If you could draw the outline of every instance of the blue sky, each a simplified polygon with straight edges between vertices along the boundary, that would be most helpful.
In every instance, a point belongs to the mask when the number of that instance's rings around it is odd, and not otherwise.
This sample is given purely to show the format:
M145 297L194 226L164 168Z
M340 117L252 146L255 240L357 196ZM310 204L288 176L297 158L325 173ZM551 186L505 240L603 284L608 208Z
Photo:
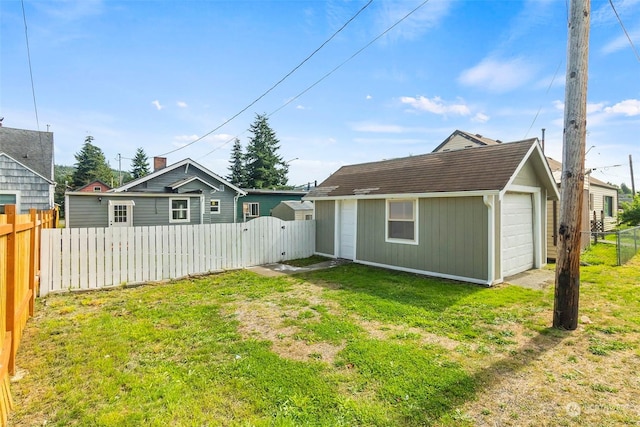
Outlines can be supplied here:
M568 0L494 1L432 0L350 60L354 55L423 1L374 0L360 15L287 79L228 124L220 126L250 104L294 68L367 4L367 0L291 1L132 1L90 0L24 1L40 130L54 131L56 164L71 165L88 134L116 169L118 153L123 157L122 168L126 171L137 147L142 147L149 157L166 154L169 164L189 157L221 175L227 175L233 136L238 136L245 147L250 134L246 131L258 113L266 113L281 143L280 154L290 165L290 184L320 181L343 165L427 153L457 129L507 141L539 136L546 127L546 154L561 161ZM607 1L592 1L588 105L587 166L595 169L594 176L607 182L631 184L628 155L634 156L636 185L640 188L640 62ZM37 129L28 62L22 6L18 0L0 1L0 114L6 127ZM635 48L640 50L640 0L613 0ZM340 65L336 71L292 101L297 96ZM219 127L203 140L184 146Z

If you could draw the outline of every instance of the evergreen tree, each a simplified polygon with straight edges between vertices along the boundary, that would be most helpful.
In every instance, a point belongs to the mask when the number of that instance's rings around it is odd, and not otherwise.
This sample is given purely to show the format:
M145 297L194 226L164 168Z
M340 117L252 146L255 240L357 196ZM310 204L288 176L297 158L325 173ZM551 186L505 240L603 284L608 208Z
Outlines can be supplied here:
M132 179L136 179L147 175L150 173L150 169L148 161L148 157L141 147L137 149L131 165L132 166L131 173Z
M245 158L247 173L247 187L252 188L280 188L286 186L287 182L287 178L288 166L277 153L279 149L279 141L276 137L275 133L269 126L266 115L256 115L256 119L249 129L253 136L249 141Z
M240 140L236 138L231 152L231 156L229 168L228 168L230 172L227 178L232 184L242 188L247 186L247 173L245 159Z
M110 168L101 149L91 143L95 139L91 136L87 136L84 144L80 152L75 154L76 164L76 169L73 174L71 185L74 188L79 188L95 180L100 180L110 185L115 181L115 177L113 172Z

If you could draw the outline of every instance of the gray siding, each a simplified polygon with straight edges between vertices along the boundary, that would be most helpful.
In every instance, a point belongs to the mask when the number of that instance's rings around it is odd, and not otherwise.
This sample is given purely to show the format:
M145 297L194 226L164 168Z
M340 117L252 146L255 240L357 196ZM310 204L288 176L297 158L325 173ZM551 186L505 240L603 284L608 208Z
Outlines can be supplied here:
M124 197L114 197L106 193L97 193L87 196L68 194L68 226L73 228L88 227L108 227L109 209L109 200L120 201L132 200L136 204L133 208L133 226L144 226L186 224L201 224L200 213L200 195L172 194L171 197L190 197L190 223L169 223L170 213L169 207L170 197L154 197L138 196L131 194ZM216 218L221 219L233 214L233 205L225 207L221 201L222 214L210 216L215 219L210 222L224 222L215 220ZM204 219L210 218L205 209ZM209 201L205 199L206 209Z
M271 216L279 218L286 221L294 220L299 219L296 216L296 212L290 207L283 203L279 203L271 212Z
M5 156L0 156L0 192L19 192L19 213L28 213L30 208L34 208L40 210L47 210L52 208L52 198L53 186L48 181Z
M188 167L185 165L172 170L167 171L154 178L150 179L128 189L129 192L167 192L166 188L183 179L195 176L221 189L222 189L222 184L216 180L209 174L201 170L193 164L189 164ZM209 191L213 189L203 184L196 182L192 182L182 187L186 187L190 190L205 188ZM224 187L223 192L227 192L236 193L230 189Z
M316 251L324 254L331 255L335 255L335 201L331 200L332 201L315 201L315 208L316 230Z
M358 200L357 237L357 251L356 256L358 260L423 271L484 280L488 279L488 213L481 197L469 197L465 198L432 198L419 200L418 227L418 245L391 243L385 242L386 200Z

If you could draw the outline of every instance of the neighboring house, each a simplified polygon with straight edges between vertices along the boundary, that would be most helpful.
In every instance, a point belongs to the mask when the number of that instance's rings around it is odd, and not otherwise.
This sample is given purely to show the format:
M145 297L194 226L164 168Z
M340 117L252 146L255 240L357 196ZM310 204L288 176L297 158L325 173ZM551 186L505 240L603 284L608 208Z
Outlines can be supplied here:
M272 216L279 218L286 221L291 220L313 220L313 203L308 201L283 201L272 210Z
M112 187L100 180L96 180L94 181L89 183L82 187L75 190L77 192L106 192L112 189Z
M451 151L468 148L472 148L484 146L501 144L501 140L495 140L484 137L479 134L474 134L464 131L456 130L437 147L432 152L440 152Z
M191 159L186 159L166 167L166 158L155 157L154 162L155 172L107 192L89 192L75 191L65 193L66 227L146 226L237 222L237 215L238 198L247 193Z
M306 196L305 200L314 201L316 228L316 254L349 259L360 263L488 285L502 282L505 277L533 268L541 268L546 262L546 200L558 200L557 188L537 139L483 146L469 150L456 150L342 167Z
M55 190L53 150L53 133L9 128L0 126L0 211L4 212L4 205L16 204L18 213L26 213L32 208L40 210L48 210L54 208L54 194Z
M260 216L271 216L274 208L281 202L287 200L301 200L303 196L307 194L307 191L289 190L250 189L244 189L245 195L239 200L237 216L240 221L247 221Z
M595 214L596 221L603 225L598 231L609 231L615 228L617 224L618 198L618 191L616 187L594 178L590 174L586 174L585 179L583 198L583 206L581 218L581 248L586 248L590 243L591 230L594 226L593 222ZM549 259L557 259L557 237L560 206L559 202L552 201L547 204L549 223L547 241L547 250ZM562 164L554 159L546 157L556 183L560 189L562 171Z

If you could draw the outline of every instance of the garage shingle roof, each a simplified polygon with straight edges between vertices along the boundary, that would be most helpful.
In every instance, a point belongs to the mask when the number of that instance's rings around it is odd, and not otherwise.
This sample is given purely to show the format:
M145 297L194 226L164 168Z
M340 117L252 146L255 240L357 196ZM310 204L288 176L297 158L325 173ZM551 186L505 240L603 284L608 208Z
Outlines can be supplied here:
M307 198L364 195L414 194L448 192L503 190L533 145L537 143L535 138L521 141L446 152L434 153L362 164L351 165L342 167L317 187L311 190Z

